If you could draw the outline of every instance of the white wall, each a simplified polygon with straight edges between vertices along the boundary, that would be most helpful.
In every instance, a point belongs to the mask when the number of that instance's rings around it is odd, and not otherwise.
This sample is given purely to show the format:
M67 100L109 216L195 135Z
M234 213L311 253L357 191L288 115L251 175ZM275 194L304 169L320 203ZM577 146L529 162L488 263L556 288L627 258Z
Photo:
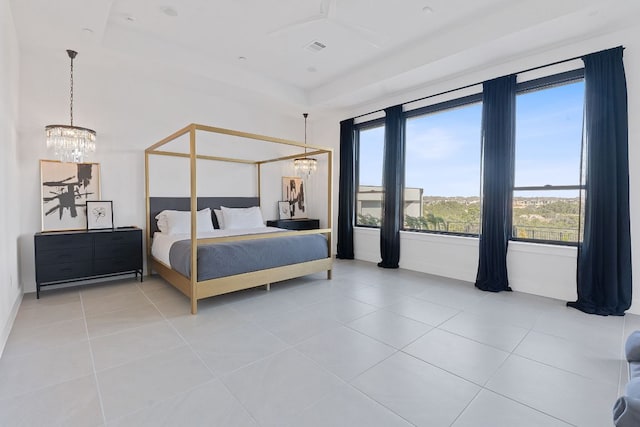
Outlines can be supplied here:
M18 110L19 54L14 24L8 0L0 0L0 201L0 279L0 355L1 355L20 303L22 293L19 285L17 245L18 239L18 224L20 223L19 204L19 185L16 158Z
M79 54L74 63L74 124L97 130L97 149L92 160L101 164L102 199L113 200L115 226L134 225L145 228L144 171L144 149L190 123L199 123L300 141L303 134L303 118L282 114L280 108L268 108L258 103L248 104L197 76L187 75L178 69L155 69L151 72L152 65L116 55L109 57L103 52L99 55L90 50ZM35 291L33 234L41 229L39 160L49 158L44 142L44 128L48 123L68 123L69 61L64 50L35 50L23 48L21 52L20 109L18 156L19 178L14 181L22 197L19 245L21 278L25 292ZM227 190L231 184L237 185L243 195L255 195L255 174L237 174L226 170L209 176L199 170L198 193L202 195L230 195ZM181 168L175 169L162 160L155 176L172 186L163 190L153 186L155 194L188 195L188 170ZM265 219L275 218L277 210L275 201L280 199L281 176L289 173L286 164L262 177L262 188L275 188L267 192Z
M624 59L628 88L629 112L629 140L631 227L632 239L632 267L634 272L633 303L629 312L640 314L640 169L634 166L640 163L640 121L635 119L640 116L640 25L611 34L599 36L587 41L561 46L547 52L521 53L520 59L462 73L458 70L452 70L452 74L459 77L430 86L426 85L407 93L390 95L373 103L330 113L317 126L316 138L335 147L337 165L339 160L339 121L390 106L530 68L621 45L625 46ZM576 264L576 248L511 242L507 258L510 284L514 290L565 300L573 300L577 297L575 280ZM474 282L477 268L478 247L475 239L401 232L400 267ZM380 261L379 248L379 234L373 229L355 228L355 258L375 262ZM337 169L334 173L334 182L338 182L339 175ZM439 102L445 99L440 97L430 102ZM337 194L333 201L337 207ZM337 222L337 209L333 216Z

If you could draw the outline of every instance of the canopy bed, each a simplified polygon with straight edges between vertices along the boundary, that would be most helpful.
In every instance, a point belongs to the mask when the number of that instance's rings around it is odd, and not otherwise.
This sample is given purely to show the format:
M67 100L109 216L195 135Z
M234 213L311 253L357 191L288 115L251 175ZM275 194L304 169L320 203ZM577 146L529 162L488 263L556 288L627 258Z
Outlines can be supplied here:
M331 248L332 197L332 149L267 136L196 124L191 124L145 149L146 237L148 271L156 272L190 299L192 313L196 315L198 300L209 297L324 271L330 280L332 267ZM262 186L266 184L263 169L267 164L290 161L302 156L326 156L327 175L326 188L326 228L310 230L294 231L265 227L260 212ZM255 166L252 179L258 178L255 186L258 195L249 197L210 197L198 196L196 167L220 162ZM153 197L150 193L150 159L153 155L188 159L190 195L181 197ZM202 149L211 143L229 142L235 139L275 147L272 153L265 149L241 151L244 158L203 154ZM178 145L186 141L187 148L167 150L168 146ZM282 155L283 150L293 150L293 154ZM230 223L222 227L222 221Z

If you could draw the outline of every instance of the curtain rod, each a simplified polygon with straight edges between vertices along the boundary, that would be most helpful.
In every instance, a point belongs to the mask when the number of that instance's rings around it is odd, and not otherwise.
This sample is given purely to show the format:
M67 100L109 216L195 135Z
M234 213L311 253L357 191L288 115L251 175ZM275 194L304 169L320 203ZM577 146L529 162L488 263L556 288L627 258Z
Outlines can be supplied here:
M510 74L520 74L568 62L583 58L583 57L588 55L605 51L611 49L603 49L603 50L573 57L568 59L564 59L543 65L530 68L516 72ZM479 85L483 83L483 81L470 84L466 85L462 87L456 88L408 101L401 104L400 105L421 101L439 96L448 94L457 91L466 89L475 86ZM384 108L369 112L353 117L355 119L380 112L384 112L385 108ZM622 47L623 51L626 48Z

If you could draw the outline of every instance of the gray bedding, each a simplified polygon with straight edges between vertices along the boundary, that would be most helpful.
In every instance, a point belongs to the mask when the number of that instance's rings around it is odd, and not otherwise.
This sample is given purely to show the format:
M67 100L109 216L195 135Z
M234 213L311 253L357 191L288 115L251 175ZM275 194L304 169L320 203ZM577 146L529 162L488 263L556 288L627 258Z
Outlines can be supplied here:
M309 261L328 257L327 239L322 235L304 235L302 236L294 236L220 243L203 245L198 248L198 282L211 279ZM191 270L191 249L190 240L183 240L174 243L170 250L170 259L171 267L185 276L190 278Z

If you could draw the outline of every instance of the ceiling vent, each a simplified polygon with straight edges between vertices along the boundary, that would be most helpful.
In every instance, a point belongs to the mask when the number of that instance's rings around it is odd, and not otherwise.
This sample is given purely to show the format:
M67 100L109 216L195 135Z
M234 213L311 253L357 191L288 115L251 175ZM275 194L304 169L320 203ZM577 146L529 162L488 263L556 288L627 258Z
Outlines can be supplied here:
M305 46L305 49L314 53L320 52L322 50L326 48L326 45L318 41L314 41Z

